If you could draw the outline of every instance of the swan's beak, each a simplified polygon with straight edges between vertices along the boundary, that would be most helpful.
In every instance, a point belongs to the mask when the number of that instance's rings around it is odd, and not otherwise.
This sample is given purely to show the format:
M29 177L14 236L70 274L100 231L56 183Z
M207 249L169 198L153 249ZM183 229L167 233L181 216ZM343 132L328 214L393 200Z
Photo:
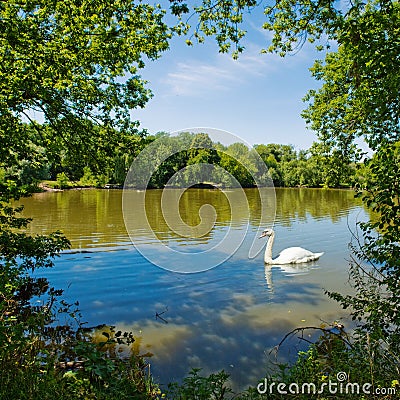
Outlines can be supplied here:
M267 232L263 232L259 237L259 238L263 238L263 237L267 236Z

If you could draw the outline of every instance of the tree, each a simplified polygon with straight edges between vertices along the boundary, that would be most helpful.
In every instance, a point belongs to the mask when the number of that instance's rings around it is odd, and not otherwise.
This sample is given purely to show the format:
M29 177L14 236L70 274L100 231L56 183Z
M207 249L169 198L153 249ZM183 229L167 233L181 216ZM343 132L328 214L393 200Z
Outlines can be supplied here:
M297 180L293 180L291 176L290 179L286 179L285 174L287 171L287 164L297 161L297 154L292 145L284 145L271 143L266 145L265 144L255 145L255 149L265 163L273 180L275 186L295 186L299 184Z
M356 295L345 295L330 292L330 296L341 302L345 308L351 307L353 318L362 321L362 328L376 341L383 341L387 346L388 354L400 354L400 285L400 177L400 141L397 142L383 145L365 165L363 180L359 183L358 190L359 195L374 214L369 222L360 223L361 235L356 235L352 245L353 255L351 260L350 269L353 285L356 290Z
M246 16L250 15L256 7L261 7L266 19L262 26L262 28L272 33L272 40L264 52L277 52L283 56L288 53L299 48L308 39L311 43L325 35L330 39L337 39L338 30L342 24L346 14L350 10L363 7L361 3L350 4L347 10L341 5L336 6L334 2L329 0L317 1L310 0L300 1L296 0L280 1L273 1L265 5L254 0L203 0L200 5L191 10L183 0L172 0L171 10L173 14L177 15L180 19L182 30L186 32L190 31L191 20L195 14L198 18L195 24L196 28L193 35L198 42L203 42L205 36L214 36L222 53L232 51L234 59L245 49L241 42L247 31L242 27L246 21ZM387 4L391 2L386 0L381 4ZM185 16L189 14L189 19Z
M174 175L174 174L182 169L187 165L188 159L186 148L181 141L181 136L171 137L164 135L159 139L157 147L151 153L152 160L153 165L160 164L157 169L153 173L149 185L150 187L159 188L163 188ZM167 156L167 159L163 159Z
M220 152L221 161L220 162L221 167L233 176L239 183L243 187L251 187L255 186L254 177L258 172L257 163L257 159L252 158L252 151L243 143L237 142L230 145L225 149Z
M86 0L79 1L67 0L62 2L46 0L24 1L11 0L0 4L0 52L1 56L0 71L0 82L2 89L0 96L0 166L13 163L16 154L20 155L28 153L29 131L23 121L28 120L37 131L37 140L46 147L59 143L76 156L89 153L93 149L107 149L117 142L116 131L137 132L137 122L130 121L130 110L144 106L151 95L137 71L144 66L144 58L155 59L168 48L169 29L163 21L164 13L160 8L143 3L136 3L119 0L92 1ZM33 120L37 114L50 129L46 130ZM98 124L102 124L102 130L93 129Z
M376 150L383 144L399 140L400 134L399 120L400 116L400 100L399 96L400 80L398 53L400 48L400 11L399 4L395 2L384 2L381 7L370 1L365 7L352 11L345 20L338 36L339 47L337 52L330 53L326 56L325 62L317 61L312 70L314 77L325 82L319 91L310 91L306 98L310 104L304 115L312 128L325 138L331 137L332 147L339 148L352 141L356 137L362 137L372 150Z
M321 140L313 143L309 151L311 155L309 162L313 161L320 166L319 183L320 186L337 188L343 186L353 186L355 177L355 170L354 166L357 161L359 161L361 153L354 144L350 145L352 149L351 151L343 151L340 149L334 147L327 141ZM344 147L341 143L339 147Z
M188 151L188 158L187 165L203 163L210 164L218 164L220 158L217 152L214 148L214 145L208 134L204 133L197 133L193 138Z
M214 144L208 134L204 133L198 133L193 136L192 141L188 150L187 151L187 168L185 171L184 178L189 185L205 183L206 182L217 182L218 178L216 177L215 170L211 165L218 165L221 159L217 151L214 147Z
M251 164L251 160L248 153L244 158L238 158L232 155L231 156L228 150L227 152L220 152L220 166L237 180L241 187L251 187L255 186L255 183L251 173L252 172L254 173L255 166ZM236 144L241 144L240 142ZM225 186L227 184L224 182Z

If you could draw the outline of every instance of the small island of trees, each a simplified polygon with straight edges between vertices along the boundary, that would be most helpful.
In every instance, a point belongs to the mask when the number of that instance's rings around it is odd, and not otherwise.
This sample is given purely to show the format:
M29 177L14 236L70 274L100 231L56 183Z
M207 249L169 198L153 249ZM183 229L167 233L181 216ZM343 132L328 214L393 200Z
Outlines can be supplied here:
M258 154L267 168L270 177L275 187L349 188L355 185L357 172L360 168L361 152L353 145L345 152L330 149L321 142L315 142L310 149L296 151L293 145L279 144L256 144L252 149L240 142L226 146L212 141L207 133L182 132L174 137L165 132L159 132L154 135L131 135L120 132L114 136L118 137L118 146L107 151L95 145L79 150L80 157L76 157L76 149L53 144L49 149L42 146L43 137L51 127L45 126L26 126L29 133L27 147L32 150L21 159L16 158L13 166L0 168L0 182L13 181L17 186L32 190L44 181L46 185L62 189L70 187L122 187L130 166L137 155L150 143L162 138L163 151L171 152L172 156L165 160L154 173L147 188L163 188L177 172L195 164L209 164L218 166L235 178L241 187L252 187L256 186L251 173L257 170L259 157L255 157L254 152ZM216 177L217 184L224 185L223 177ZM185 149L174 154L176 147ZM39 129L42 135L36 134Z

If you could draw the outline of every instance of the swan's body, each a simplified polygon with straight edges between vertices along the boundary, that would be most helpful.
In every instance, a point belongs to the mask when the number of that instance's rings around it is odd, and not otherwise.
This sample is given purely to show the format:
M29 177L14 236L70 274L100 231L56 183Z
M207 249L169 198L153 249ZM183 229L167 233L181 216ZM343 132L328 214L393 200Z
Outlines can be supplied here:
M277 258L272 259L272 249L275 236L275 232L271 229L266 229L259 238L267 236L269 237L266 247L264 258L264 263L274 265L293 264L297 264L310 262L318 259L325 253L314 253L310 251L300 247L292 247L285 249L281 252Z

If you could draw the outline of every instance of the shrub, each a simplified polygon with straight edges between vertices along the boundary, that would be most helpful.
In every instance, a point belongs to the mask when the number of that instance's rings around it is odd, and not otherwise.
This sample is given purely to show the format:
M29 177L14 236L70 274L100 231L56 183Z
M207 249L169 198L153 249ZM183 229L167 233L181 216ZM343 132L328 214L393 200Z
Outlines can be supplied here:
M221 400L226 399L228 394L232 393L232 390L226 385L229 375L222 371L221 371L216 374L210 374L209 376L205 377L199 375L200 369L192 369L188 376L186 377L181 385L177 383L171 383L168 385L167 396L168 399L193 400Z
M61 172L63 173L58 173L56 178L57 186L57 187L61 189L68 188L70 185L69 179L68 178L65 173L66 172Z

